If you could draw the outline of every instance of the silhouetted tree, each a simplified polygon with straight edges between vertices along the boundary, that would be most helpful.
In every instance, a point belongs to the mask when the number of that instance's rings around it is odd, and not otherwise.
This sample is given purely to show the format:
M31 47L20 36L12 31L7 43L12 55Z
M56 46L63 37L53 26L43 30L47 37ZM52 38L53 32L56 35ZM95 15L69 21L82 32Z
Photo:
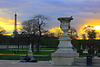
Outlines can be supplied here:
M89 26L91 25L85 27L82 29L86 32L94 30L94 26Z
M46 22L48 19L49 18L43 15L37 15L33 17L33 21L34 19L36 23L37 21L37 25L38 29L37 27L39 36L37 48L37 53L39 53L39 48L41 44L41 33L45 30L44 27L46 24Z
M76 29L73 27L71 27L68 31L67 35L68 34L72 39L74 39L78 37Z
M94 54L94 50L96 45L94 38L96 38L96 32L93 26L88 26L84 28L84 30L87 34L89 39L90 40L86 43L89 49L88 51L90 54Z
M0 34L6 33L6 32L3 27L0 27Z
M56 32L56 34L58 38L61 37L63 33L62 33L60 29L59 28Z
M91 30L93 31L89 31L87 32L88 36L89 39L93 39L96 38L96 34L95 30Z
M37 53L39 53L39 49L41 42L41 37L42 31L43 33L45 29L44 26L46 26L46 22L48 19L49 18L43 15L37 15L33 17L29 20L23 22L22 25L23 27L22 31L26 32L28 34L33 34L38 35L38 42L37 49Z
M94 28L94 26L88 26L84 27L84 30L87 34L89 39L97 38L96 37L96 32Z
M4 37L3 34L6 33L6 32L3 27L0 27L0 44L4 43L5 42L6 42Z
M29 19L31 20L24 21L22 24L22 32L26 32L28 34L35 34L37 32L38 26L34 19Z
M84 34L82 34L83 39L87 38L86 37L86 35Z

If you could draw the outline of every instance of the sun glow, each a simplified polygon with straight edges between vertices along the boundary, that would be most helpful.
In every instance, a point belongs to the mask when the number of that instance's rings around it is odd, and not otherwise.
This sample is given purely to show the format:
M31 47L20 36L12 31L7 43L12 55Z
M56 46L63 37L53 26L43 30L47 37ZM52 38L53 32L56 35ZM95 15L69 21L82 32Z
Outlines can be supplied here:
M57 32L63 33L63 32L60 27L56 27L51 29L50 28L49 32L54 33L59 33Z
M99 32L100 32L100 26L94 26L94 29Z
M12 34L2 34L5 36L10 36L14 34Z
M13 33L14 27L14 23L15 21L11 19L8 19L0 18L0 27L1 27L5 30L7 30L5 31L11 33L9 34L3 34L6 35L11 35L12 31ZM19 26L20 22L17 22L18 26L17 24L17 29L20 30L21 29L21 25L20 24Z
M93 28L96 32L100 32L100 25L95 26L97 25L89 25L89 26L93 26ZM83 28L88 26L88 25L84 25L86 26L83 26Z
M87 25L84 26L87 27Z
M50 30L43 34L52 34L53 33L56 37L57 33L63 33L63 32L60 27L55 27L50 29L48 29Z
M80 35L80 37L82 33L83 35L85 33L83 29L85 28L83 27L92 26L93 26L96 31L96 32L100 32L100 19L85 19L84 21L84 25L83 23L81 27L80 25L80 29L79 27L78 32Z

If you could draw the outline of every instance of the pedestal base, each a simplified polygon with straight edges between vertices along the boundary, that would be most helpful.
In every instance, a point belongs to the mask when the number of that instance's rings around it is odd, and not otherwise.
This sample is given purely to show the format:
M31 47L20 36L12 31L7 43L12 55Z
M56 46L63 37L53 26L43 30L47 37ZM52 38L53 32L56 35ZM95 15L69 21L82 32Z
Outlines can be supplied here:
M74 64L74 58L79 56L79 54L77 53L72 53L74 54L70 53L52 53L52 59L51 63L52 65L56 65L65 66L65 65L70 66Z

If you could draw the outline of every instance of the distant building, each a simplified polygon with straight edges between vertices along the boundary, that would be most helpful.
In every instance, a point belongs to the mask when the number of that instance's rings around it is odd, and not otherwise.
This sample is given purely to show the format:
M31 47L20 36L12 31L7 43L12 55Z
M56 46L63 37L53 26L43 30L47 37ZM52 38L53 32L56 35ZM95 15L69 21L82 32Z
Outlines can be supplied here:
M15 36L18 35L17 28L17 14L15 12L15 23L13 35Z

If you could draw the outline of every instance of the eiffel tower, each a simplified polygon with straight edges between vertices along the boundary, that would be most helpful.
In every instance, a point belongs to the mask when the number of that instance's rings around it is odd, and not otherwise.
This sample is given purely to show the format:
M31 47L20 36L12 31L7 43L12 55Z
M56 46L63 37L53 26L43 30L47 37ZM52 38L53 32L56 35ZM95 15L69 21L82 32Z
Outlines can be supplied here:
M18 35L17 28L17 14L15 12L15 25L14 23L15 27L14 30L13 35L16 36Z

